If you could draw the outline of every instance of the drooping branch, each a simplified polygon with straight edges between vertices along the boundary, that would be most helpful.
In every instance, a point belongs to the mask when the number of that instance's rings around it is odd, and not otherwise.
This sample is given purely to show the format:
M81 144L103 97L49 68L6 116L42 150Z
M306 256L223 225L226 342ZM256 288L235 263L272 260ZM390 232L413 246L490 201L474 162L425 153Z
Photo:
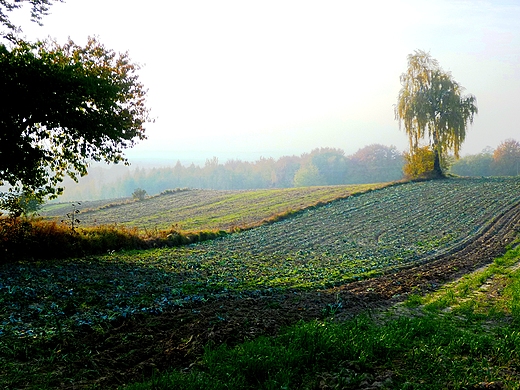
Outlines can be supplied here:
M31 3L31 21L35 22L41 25L43 16L47 15L50 7L53 2L62 1L64 0L28 0L24 1L18 0L0 0L0 24L7 28L10 34L21 31L20 27L13 24L9 17L9 13L22 7L26 3Z
M420 141L424 139L428 140L435 156L435 169L438 175L442 175L441 160L448 151L454 151L454 156L458 158L461 145L465 141L467 127L473 122L474 116L477 112L476 99L473 95L461 96L463 89L452 77L450 73L442 70L436 60L431 57L429 53L417 51L412 55L408 55L408 70L400 76L402 87L398 96L398 101L395 107L395 116L399 123L399 128L403 126L409 139L411 154L416 153L420 145Z

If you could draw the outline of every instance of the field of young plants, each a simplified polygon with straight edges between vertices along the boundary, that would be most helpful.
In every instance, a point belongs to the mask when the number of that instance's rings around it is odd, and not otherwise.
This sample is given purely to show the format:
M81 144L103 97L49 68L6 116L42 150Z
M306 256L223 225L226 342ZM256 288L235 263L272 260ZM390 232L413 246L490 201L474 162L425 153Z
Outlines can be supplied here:
M167 229L174 225L185 231L202 230L228 230L238 227L247 227L258 223L275 215L306 208L320 202L325 203L335 199L383 187L388 184L364 184L355 185L258 190L237 191L186 189L167 191L138 202L129 199L108 201L84 202L76 206L80 212L79 218L82 226L110 225L115 224L143 229ZM61 219L71 211L71 204L53 204L45 207L41 212L42 216Z
M337 285L415 263L446 253L478 234L502 212L520 202L520 181L516 179L455 179L440 181L403 184L351 197L303 212L291 218L208 242L177 248L169 248L127 253L115 252L102 257L33 264L3 266L0 295L4 305L0 312L0 334L35 337L57 332L72 332L76 326L91 326L107 320L142 312L159 312L190 301L231 294L252 294L283 289L318 288ZM49 318L61 318L59 326Z
M87 332L102 332L123 319L143 314L158 314L186 306L218 302L225 299L253 299L272 294L319 290L348 283L412 265L425 263L461 248L484 231L502 215L520 203L520 178L469 179L462 178L395 185L353 196L300 212L293 217L214 240L182 247L126 252L115 252L97 257L0 265L0 337L4 340L23 340L29 352L32 344L56 339L63 340ZM21 371L20 378L12 380L11 384L20 385L26 373ZM22 361L10 365L10 370L21 369ZM219 321L225 323L230 320L223 314ZM251 209L263 202L251 201ZM245 216L250 210L245 208L240 211ZM191 191L181 193L189 197Z

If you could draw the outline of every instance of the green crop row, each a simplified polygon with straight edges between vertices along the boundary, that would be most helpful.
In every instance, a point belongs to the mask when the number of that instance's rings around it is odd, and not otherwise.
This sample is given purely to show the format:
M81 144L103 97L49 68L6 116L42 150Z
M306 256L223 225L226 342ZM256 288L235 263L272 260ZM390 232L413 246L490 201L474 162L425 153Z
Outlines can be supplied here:
M65 261L4 265L0 297L4 301L27 299L27 305L4 305L0 310L0 329L5 333L22 335L28 332L43 334L50 332L49 324L41 314L69 308L61 328L72 332L77 325L144 312L159 312L193 300L201 300L219 296L253 294L268 290L321 288L336 285L419 262L447 251L476 235L493 221L493 217L520 201L519 180L452 180L441 182L414 183L386 188L305 211L285 220L214 240L182 247L125 252L113 252L103 256ZM79 294L66 292L76 290L85 278L91 281L88 288ZM87 308L80 306L83 301L93 302Z
M106 224L114 224L142 229L169 229L173 225L184 231L211 230L233 230L237 228L247 228L258 225L276 215L282 215L332 201L337 199L383 187L389 184L370 184L366 185L333 186L242 191L190 190L166 192L139 202L131 202L111 203L109 208L102 204L95 207L86 206L87 210L80 210L79 218L82 226L96 226ZM61 218L70 209L64 208L55 210L49 209L42 210L42 215L48 218Z
M374 388L391 389L520 389L520 374L517 369L520 362L520 295L518 291L520 284L520 272L517 267L520 256L520 248L516 247L482 271L475 272L433 294L423 297L412 296L403 303L405 307L423 306L407 312L398 306L386 313L380 313L376 316L361 315L345 322L315 321L292 326L276 337L262 337L231 347L224 345L207 347L201 359L190 371L164 373L147 382L125 386L124 390L167 389L175 388L182 389L315 389L319 388L342 389ZM481 285L490 281L504 293L481 299L477 293Z

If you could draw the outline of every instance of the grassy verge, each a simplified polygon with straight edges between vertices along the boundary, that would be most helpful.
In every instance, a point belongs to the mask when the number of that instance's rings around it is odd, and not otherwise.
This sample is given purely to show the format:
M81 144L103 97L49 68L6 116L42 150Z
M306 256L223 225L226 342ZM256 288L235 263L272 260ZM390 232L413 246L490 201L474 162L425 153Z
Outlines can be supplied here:
M157 389L344 389L371 388L404 389L471 389L475 388L520 389L520 270L515 267L520 258L520 248L510 250L486 269L472 274L434 294L425 297L413 296L401 306L383 316L361 316L344 323L336 323L332 321L304 323L290 328L276 338L263 337L231 348L224 346L208 346L199 363L188 372L174 372L157 377L148 382L125 387L126 390Z
M427 311L436 312L440 311L474 318L501 318L509 315L513 321L520 321L520 270L519 265L520 247L508 251L505 255L497 259L489 266L481 270L465 276L456 283L445 286L436 293L425 297L411 296L406 303L408 307L421 306Z
M56 259L104 254L122 250L147 249L161 247L173 247L207 240L224 236L228 233L224 231L209 230L190 232L181 231L174 228L163 230L142 231L137 229L113 225L71 229L69 226L52 221L47 221L39 219L7 218L0 217L0 252L2 256L0 262L27 260Z

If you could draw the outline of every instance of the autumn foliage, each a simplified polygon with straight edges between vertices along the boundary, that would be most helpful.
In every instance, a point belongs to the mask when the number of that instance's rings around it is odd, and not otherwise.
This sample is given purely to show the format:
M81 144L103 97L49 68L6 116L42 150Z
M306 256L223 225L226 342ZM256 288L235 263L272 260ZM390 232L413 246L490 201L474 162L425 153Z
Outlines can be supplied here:
M520 174L520 142L513 139L507 139L501 143L493 153L493 170L496 175L505 176L514 176Z
M163 230L144 231L134 228L112 225L71 229L67 224L35 218L24 218L0 217L0 262L19 260L33 260L88 256L123 250L146 249L156 247L175 246L207 240L228 234L223 231L182 232L174 228Z

